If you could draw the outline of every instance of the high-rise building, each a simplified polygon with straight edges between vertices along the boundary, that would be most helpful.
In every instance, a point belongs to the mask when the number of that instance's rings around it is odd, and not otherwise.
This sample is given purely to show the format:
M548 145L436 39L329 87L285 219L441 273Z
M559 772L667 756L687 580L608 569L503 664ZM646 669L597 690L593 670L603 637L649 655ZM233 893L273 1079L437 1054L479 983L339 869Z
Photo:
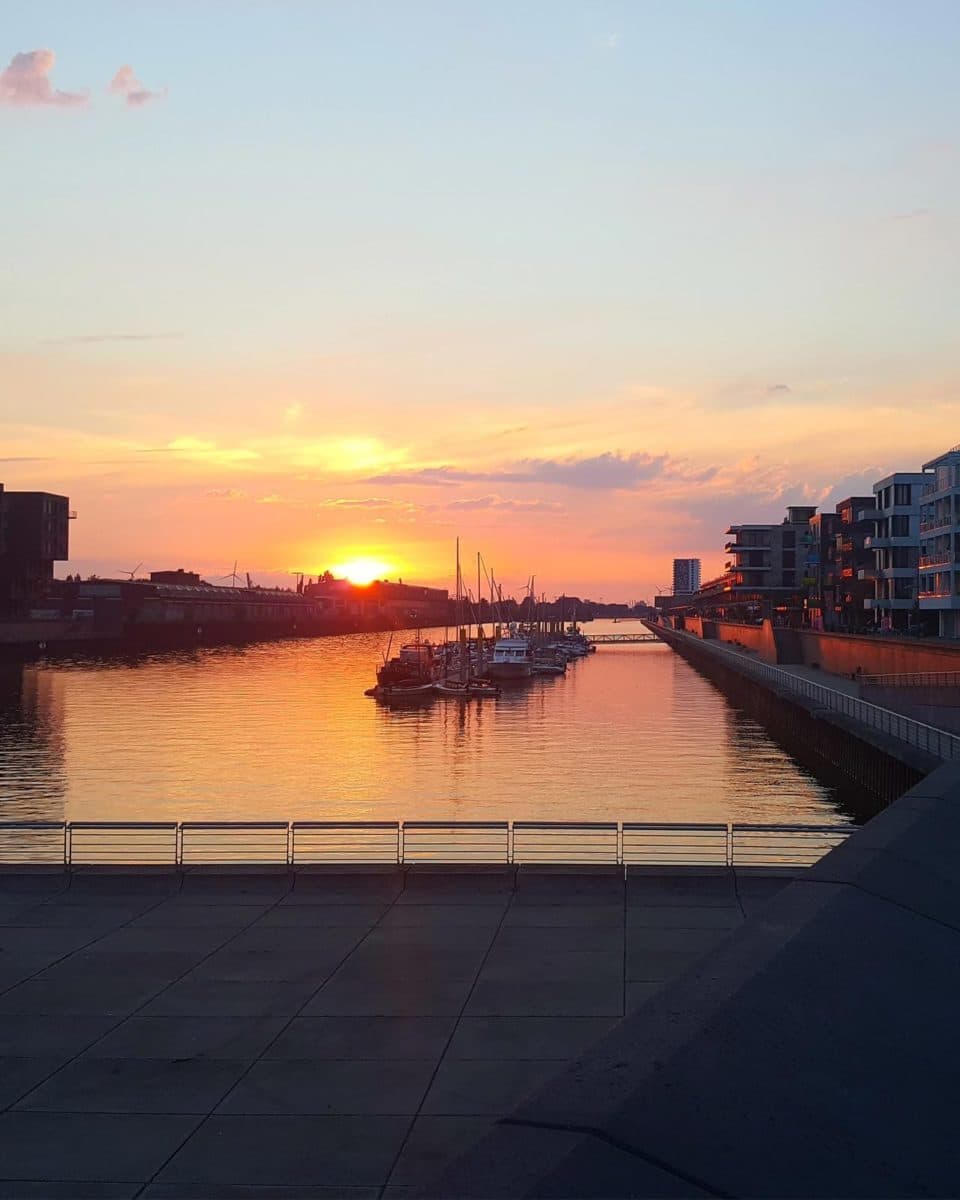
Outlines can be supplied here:
M920 537L920 509L925 489L931 481L931 476L922 472L895 472L872 485L877 507L871 515L875 526L875 534L866 539L866 548L874 553L874 597L865 601L865 606L875 613L881 630L906 629L911 625L911 615L918 606L917 592ZM869 571L864 569L863 578L869 578Z
M921 502L919 569L919 609L921 613L937 613L940 637L960 638L960 445L924 464L924 471L929 473Z
M701 560L697 558L682 558L673 560L673 595L689 595L700 590L701 581Z

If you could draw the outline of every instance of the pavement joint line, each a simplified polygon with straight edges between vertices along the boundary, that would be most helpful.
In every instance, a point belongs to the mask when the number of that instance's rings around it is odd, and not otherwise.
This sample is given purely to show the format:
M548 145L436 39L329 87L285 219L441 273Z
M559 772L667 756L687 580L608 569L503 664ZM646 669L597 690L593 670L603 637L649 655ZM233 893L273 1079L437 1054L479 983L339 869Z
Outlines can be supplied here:
M581 1134L605 1143L622 1152L639 1159L699 1189L720 1200L736 1200L735 1195L711 1184L697 1176L688 1173L659 1157L612 1136L601 1129L592 1126L569 1123L542 1121L521 1118L505 1117L495 1123L502 1126L523 1127Z
M416 1123L456 1034L493 947L504 925L507 914L510 910L517 892L515 874L514 884L496 927L493 932L449 1036L440 1055L405 1134L398 1148L385 1179L379 1190L379 1197L383 1197Z
M224 942L212 949L189 968L174 979L170 981L136 1008L120 1017L118 1021L64 1062L47 1076L33 1085L29 1089L3 1108L0 1112L6 1112L25 1099L38 1088L43 1086L63 1070L77 1061L80 1057L122 1026L126 1021L134 1017L172 986L180 981L213 955L217 953L236 937L253 927L260 918L279 904L283 897L281 896L270 907L259 913L257 917L247 925L231 933ZM155 904L132 917L127 921L104 933L101 937L109 936L156 909L169 900L170 896L165 896ZM73 954L102 939L98 938L70 952ZM27 979L19 982L27 982L42 972L38 971ZM72 956L69 954L56 961L61 962Z
M822 878L812 879L802 876L790 882L799 882L809 886L814 885L840 887L849 888L878 901L886 904L955 933L960 933L960 926L930 915L894 899L876 892L867 887L852 880ZM901 859L901 861L913 862L911 860ZM891 857L898 858L899 856L891 855Z
M143 1183L134 1194L133 1200L139 1200L145 1189L152 1186L162 1172L208 1122L216 1110L248 1075L255 1065L264 1059L265 1054L274 1045L332 978L379 926L383 919L393 908L399 896L393 901L331 969L313 991L306 997L301 1005L285 1022L270 1041L262 1047L258 1055L247 1063L246 1068L211 1107L199 1122L156 1169L151 1177ZM289 892L288 891L257 917L251 926L276 907ZM405 890L405 879L399 893Z

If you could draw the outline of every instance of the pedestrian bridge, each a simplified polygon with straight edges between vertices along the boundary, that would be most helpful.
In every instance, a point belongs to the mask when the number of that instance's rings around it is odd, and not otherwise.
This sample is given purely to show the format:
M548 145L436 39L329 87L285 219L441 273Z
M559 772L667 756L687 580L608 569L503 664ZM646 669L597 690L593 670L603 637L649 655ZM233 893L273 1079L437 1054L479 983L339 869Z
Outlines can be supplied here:
M629 644L652 643L661 640L654 634L645 632L639 633L586 635L586 641L593 645Z

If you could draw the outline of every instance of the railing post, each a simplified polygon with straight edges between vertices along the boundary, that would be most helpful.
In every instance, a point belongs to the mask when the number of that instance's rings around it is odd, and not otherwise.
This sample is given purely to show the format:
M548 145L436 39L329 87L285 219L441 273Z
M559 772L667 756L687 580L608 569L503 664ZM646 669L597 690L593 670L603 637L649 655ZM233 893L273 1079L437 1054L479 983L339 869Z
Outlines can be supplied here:
M398 865L402 865L404 861L404 826L402 820L398 824L397 859Z
M177 822L175 840L175 864L178 869L182 869L183 863L183 830L181 822Z
M63 849L64 859L64 866L67 870L71 865L72 850L71 839L71 826L70 822L65 822L64 827L64 845Z

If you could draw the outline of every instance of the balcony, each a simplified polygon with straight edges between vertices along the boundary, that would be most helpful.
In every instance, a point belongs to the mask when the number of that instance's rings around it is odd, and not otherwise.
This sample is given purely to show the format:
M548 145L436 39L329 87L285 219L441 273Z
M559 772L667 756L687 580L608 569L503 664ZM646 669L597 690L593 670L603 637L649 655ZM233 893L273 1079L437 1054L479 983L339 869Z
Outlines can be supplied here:
M938 530L946 530L960 523L960 518L952 515L928 517L921 520L919 528L921 533L926 533Z
M864 542L865 549L870 550L900 548L907 548L916 546L917 542L915 537L911 535L905 536L868 536Z
M919 560L919 568L922 570L946 567L951 567L955 564L960 563L960 552L947 550L936 552L936 551L925 556L921 556Z
M729 542L724 545L724 552L732 554L739 554L747 552L753 552L762 553L769 550L769 545L752 545L747 543Z

